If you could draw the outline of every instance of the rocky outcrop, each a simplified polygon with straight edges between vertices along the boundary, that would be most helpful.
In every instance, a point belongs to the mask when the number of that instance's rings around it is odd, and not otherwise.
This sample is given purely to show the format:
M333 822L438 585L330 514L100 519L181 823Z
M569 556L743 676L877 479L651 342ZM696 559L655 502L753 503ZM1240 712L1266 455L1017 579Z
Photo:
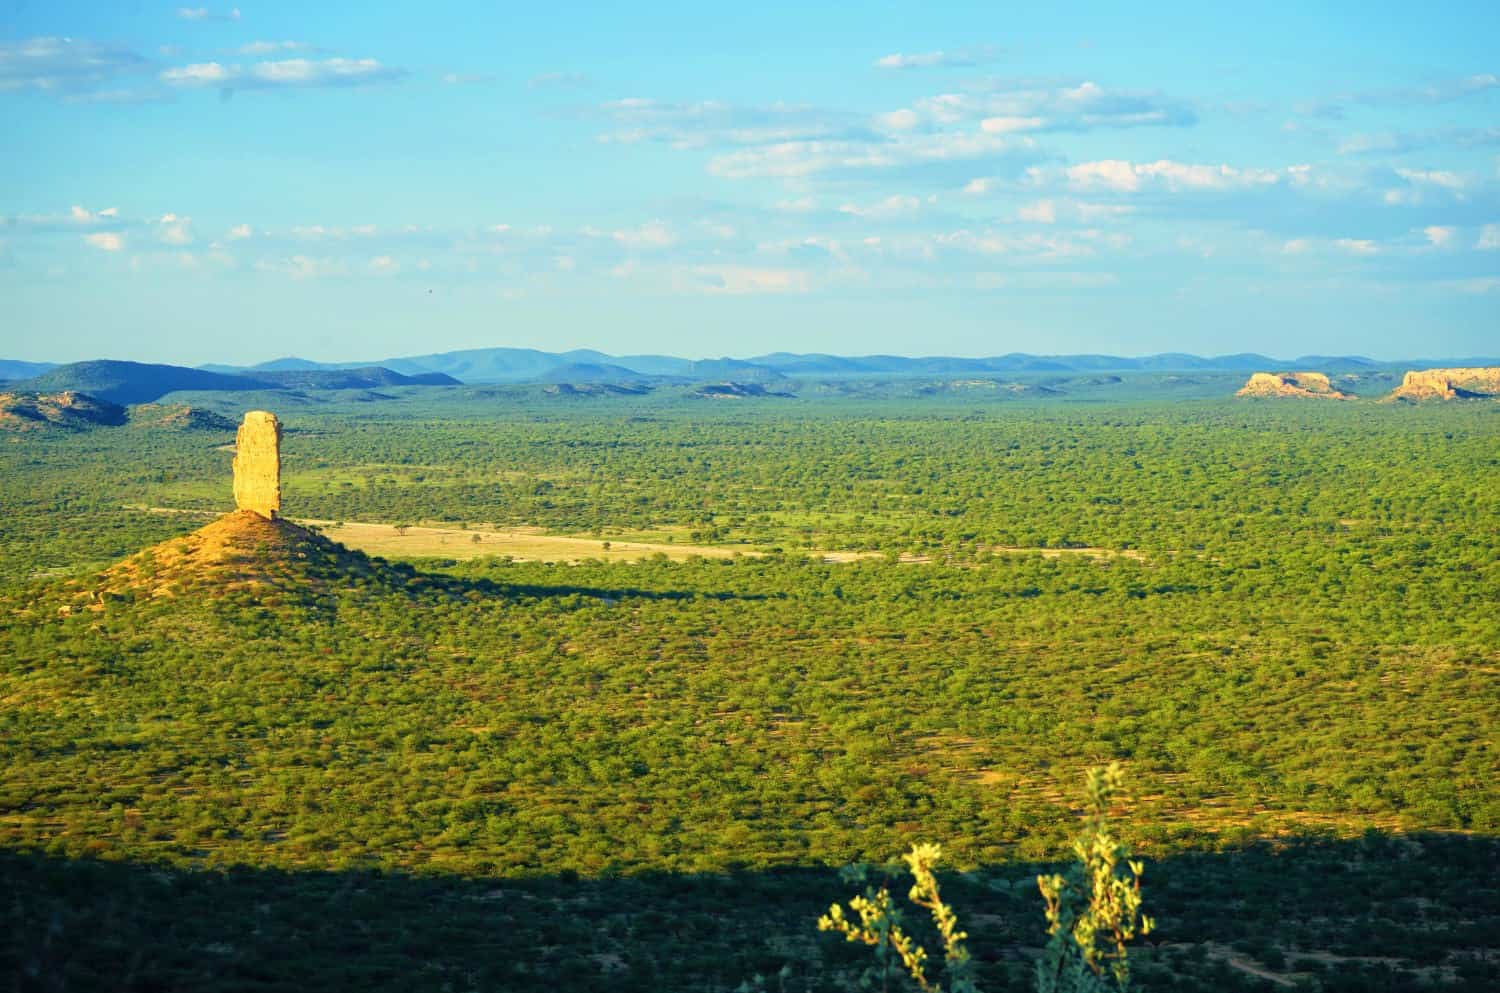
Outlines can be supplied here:
M1236 394L1241 397L1280 398L1348 399L1349 395L1334 388L1327 375L1315 372L1295 372L1273 373L1256 372Z
M279 513L281 501L279 448L282 429L274 414L264 411L249 411L237 431L235 458L233 462L234 480L234 493L237 509L256 513L267 519L275 519Z
M726 400L771 397L792 397L790 393L769 390L759 383L724 382L715 384L706 384L696 389L689 395L696 398Z
M1420 370L1407 371L1401 384L1387 399L1411 401L1493 398L1500 398L1500 367L1475 367Z
M236 429L234 422L212 411L184 404L161 404L152 403L135 405L129 408L129 418L131 426L155 428L173 431L231 431Z
M0 392L0 430L22 431L55 428L82 430L99 426L116 426L126 423L126 413L124 408L76 391L64 391L55 393Z

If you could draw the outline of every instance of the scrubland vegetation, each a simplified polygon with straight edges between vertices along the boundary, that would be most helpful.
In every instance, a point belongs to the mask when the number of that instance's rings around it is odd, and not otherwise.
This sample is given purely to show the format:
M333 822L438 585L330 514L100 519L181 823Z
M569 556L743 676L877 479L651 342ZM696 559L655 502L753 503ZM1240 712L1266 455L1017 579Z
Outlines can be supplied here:
M1146 906L1157 926L1131 958L1137 989L1482 990L1500 982L1496 729L1500 715L1500 406L1417 408L1200 402L1097 405L936 400L672 401L620 396L557 404L521 394L470 404L334 404L286 413L285 511L292 519L539 528L607 540L704 544L764 553L736 558L581 563L422 559L350 576L318 562L260 587L226 587L209 574L162 572L108 593L90 573L203 522L126 506L229 510L228 436L202 432L33 433L0 441L0 901L0 964L24 988L136 988L731 989L760 975L765 989L845 990L866 964L859 950L819 940L813 922L843 890L832 869L942 841L944 895L962 912L982 989L1027 989L1047 935L1035 876L1068 857L1080 771L1116 759L1128 770L1130 803L1113 811L1145 867ZM880 553L840 564L806 554L835 549Z

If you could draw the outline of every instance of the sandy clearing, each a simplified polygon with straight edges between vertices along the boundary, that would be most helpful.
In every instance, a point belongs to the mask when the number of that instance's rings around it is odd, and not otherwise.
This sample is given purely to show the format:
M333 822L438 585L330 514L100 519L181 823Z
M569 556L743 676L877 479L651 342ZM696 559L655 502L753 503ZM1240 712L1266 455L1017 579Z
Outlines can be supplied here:
M307 520L330 539L372 555L401 558L430 557L464 559L485 556L508 556L521 561L558 561L574 563L589 559L608 561L638 561L661 553L678 562L695 556L710 558L731 558L737 555L760 556L755 550L718 546L659 544L539 534L530 528L489 530L409 526L399 533L396 525L374 523Z
M544 534L540 527L521 525L504 528L468 528L409 525L400 533L394 523L358 522L289 518L296 523L314 526L327 537L353 549L388 558L438 558L467 559L485 556L508 556L519 561L549 561L575 563L588 559L621 562L639 561L661 553L676 562L695 557L722 559L738 556L761 557L766 553L743 546L713 546L678 543L658 543ZM1082 557L1146 559L1136 550L1114 550L1102 548L1030 548L992 545L988 550L994 554L1015 555L1040 554L1043 558ZM828 564L846 564L885 558L885 552L862 550L793 550ZM154 513L217 518L218 511L125 505L125 509ZM931 555L902 553L897 560L903 564L929 564L937 560Z

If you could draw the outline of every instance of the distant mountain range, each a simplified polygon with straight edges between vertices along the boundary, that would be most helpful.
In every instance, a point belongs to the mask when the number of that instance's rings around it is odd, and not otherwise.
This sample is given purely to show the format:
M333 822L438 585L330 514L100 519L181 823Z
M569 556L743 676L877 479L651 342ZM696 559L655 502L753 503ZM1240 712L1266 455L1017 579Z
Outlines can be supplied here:
M772 353L744 359L728 358L697 360L657 354L615 355L588 349L559 352L501 347L382 359L375 362L323 363L288 357L250 367L204 366L204 370L253 376L272 371L381 367L408 375L442 373L468 384L625 382L647 380L769 382L784 378L816 379L1117 372L1214 372L1241 373L1308 368L1334 372L1438 366L1493 365L1498 360L1477 358L1383 361L1360 356L1305 356L1288 360L1252 353L1207 357L1183 353L1166 353L1140 357L1101 355L1039 355L1022 353L976 358L942 356L912 357L889 355L843 356L818 353Z
M150 364L111 360L95 360L52 367L38 375L8 385L9 389L41 394L75 391L109 403L124 405L150 402L174 391L237 391L303 389L364 389L383 386L426 385L457 385L459 381L438 372L409 376L380 367L291 369L267 370L245 375L161 364Z
M746 359L727 358L696 360L664 355L613 355L588 349L556 352L517 348L486 348L387 359L376 362L321 363L289 356L250 367L207 365L199 368L105 360L60 365L0 360L0 379L20 380L9 388L37 392L79 391L118 404L149 402L176 390L214 391L339 389L472 384L637 384L651 382L769 384L792 378L820 380L1115 373L1242 373L1289 370L1347 373L1443 366L1500 365L1495 358L1452 358L1387 362L1359 356L1304 356L1286 361L1252 353L1205 357L1182 353L1166 353L1135 358L1104 355L1038 355L1018 353L983 358L773 353Z
M42 374L55 367L54 363L20 361L0 359L0 380L16 380L25 379Z

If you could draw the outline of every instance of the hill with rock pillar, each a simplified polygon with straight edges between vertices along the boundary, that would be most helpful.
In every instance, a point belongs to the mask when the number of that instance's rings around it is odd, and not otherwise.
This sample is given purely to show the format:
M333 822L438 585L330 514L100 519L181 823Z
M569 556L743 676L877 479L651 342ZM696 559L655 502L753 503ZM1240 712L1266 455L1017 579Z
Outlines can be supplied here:
M361 578L383 585L405 585L407 575L280 517L280 457L281 423L267 411L249 411L238 429L233 469L236 510L187 535L162 542L127 559L106 571L88 591L96 604L106 595L172 596L206 588L218 592L247 589L259 593L282 591L308 596L347 586Z
M375 577L388 568L313 531L280 518L269 519L249 510L236 510L189 534L162 542L127 559L106 571L94 589L98 594L142 593L148 596L175 596L206 588L222 591L246 589L264 593L278 590L316 593L347 584L352 577Z

